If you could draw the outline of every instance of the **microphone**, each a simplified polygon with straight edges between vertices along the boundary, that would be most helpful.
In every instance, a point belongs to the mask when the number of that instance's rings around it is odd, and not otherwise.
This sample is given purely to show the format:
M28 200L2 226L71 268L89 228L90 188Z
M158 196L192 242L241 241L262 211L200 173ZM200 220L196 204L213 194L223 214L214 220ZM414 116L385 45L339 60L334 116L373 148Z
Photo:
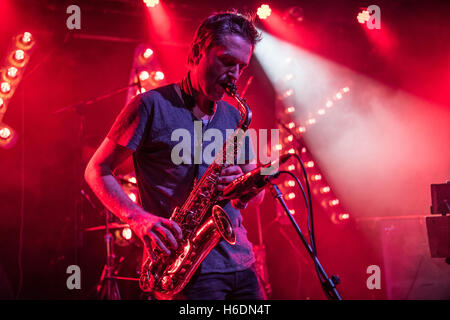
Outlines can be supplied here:
M278 172L273 173L269 174L263 174L260 172L264 169L266 169L264 173L268 171L271 172L269 168L278 163L281 164L285 163L293 154L288 153L283 155L277 160L275 160L266 165L260 166L236 179L231 182L223 191L223 196L227 198L241 198L246 195L255 192L255 188L260 189L264 188L270 182L278 177L280 173Z

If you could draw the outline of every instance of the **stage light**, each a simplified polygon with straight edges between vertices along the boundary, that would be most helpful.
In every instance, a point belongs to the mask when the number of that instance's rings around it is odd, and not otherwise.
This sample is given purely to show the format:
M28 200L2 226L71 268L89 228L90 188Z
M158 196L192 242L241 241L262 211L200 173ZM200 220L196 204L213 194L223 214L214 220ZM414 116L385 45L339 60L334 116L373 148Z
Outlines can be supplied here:
M32 37L31 33L27 32L24 32L24 33L21 38L21 42L26 45L29 45L32 41Z
M305 165L307 168L311 168L314 167L314 161L309 161L305 163Z
M329 186L325 186L325 187L320 188L320 193L325 194L325 193L329 193L331 190Z
M6 127L0 127L0 139L7 140L12 136L12 133L10 129Z
M294 74L289 73L291 74L287 74L285 77L285 81L287 81L292 80L294 76L292 75Z
M328 100L326 104L326 107L329 108L333 106L333 102L330 100Z
M136 177L131 177L127 179L127 181L133 184L137 184L137 180Z
M292 96L294 94L294 90L293 89L289 89L287 90L283 93L283 97L286 98Z
M295 150L296 149L292 148L288 150L288 153L291 154L295 154Z
M320 115L324 115L325 113L325 109L319 109L317 113Z
M19 49L15 51L13 56L16 61L19 62L23 62L25 58L25 52L23 50Z
M132 230L130 228L126 227L122 230L122 237L127 240L130 240L132 237Z
M329 203L330 206L337 206L339 204L339 200L337 199L332 199L334 200L330 200Z
M148 7L151 7L152 8L159 4L159 0L143 0L144 4Z
M153 74L153 79L156 81L162 81L164 78L165 77L163 72L161 71L155 71Z
M286 138L287 142L292 142L294 137L292 136L294 135L290 135Z
M257 14L260 19L266 19L270 16L272 11L269 5L265 4L262 4L257 10Z
M128 194L129 198L134 202L136 203L137 202L137 198L135 194L131 192L131 193Z
M316 175L312 175L311 178L312 181L320 181L322 178L323 177L319 174L314 174Z
M358 13L357 18L358 22L362 24L366 23L370 18L369 10L368 12L367 9L365 9Z
M292 192L286 195L287 199L291 200L295 198L295 193Z
M350 91L350 88L349 87L345 87L341 90L345 93L346 93Z
M285 186L290 187L294 187L295 185L295 181L293 180L289 180L285 182Z
M17 136L14 130L10 127L5 124L0 122L0 147L7 148L9 148L13 146L17 140Z
M3 94L7 94L11 91L11 87L10 83L9 83L5 81L3 82L2 82L0 86L0 90Z
M342 220L346 220L350 218L350 215L347 213L341 213L338 215L338 219L342 221Z
M288 166L287 170L290 171L294 171L295 169L295 165L292 164Z
M146 59L149 59L153 54L153 50L149 48L145 48L147 49L143 52L142 56Z
M293 216L295 214L295 210L294 209L290 209L290 212Z
M301 149L301 153L306 153L307 151L306 147L304 147Z
M342 99L342 93L338 92L338 94L337 92L335 96L336 98L338 100Z
M7 73L6 73L9 78L14 79L17 77L18 73L18 69L15 67L10 67L7 69Z
M291 106L287 108L286 109L286 113L291 113L295 111L295 107Z
M282 144L276 144L274 148L274 149L279 151L282 150Z
M289 130L290 129L293 129L295 127L295 123L294 122L290 122L288 125Z
M139 78L141 81L145 81L149 79L150 78L150 74L146 71L141 71L139 74Z
M301 126L297 128L297 130L299 133L303 133L306 132L306 128L302 126Z
M312 124L316 123L316 120L313 118L309 119L308 118L307 123L308 125L312 125Z

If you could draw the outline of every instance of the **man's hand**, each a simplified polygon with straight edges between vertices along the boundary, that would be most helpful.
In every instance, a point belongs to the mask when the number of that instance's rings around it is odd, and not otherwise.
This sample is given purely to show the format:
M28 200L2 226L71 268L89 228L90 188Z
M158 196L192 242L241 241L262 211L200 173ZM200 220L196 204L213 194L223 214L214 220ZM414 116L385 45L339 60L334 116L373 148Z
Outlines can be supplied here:
M182 231L178 224L168 219L149 214L141 215L133 219L129 224L131 228L142 241L148 252L154 259L153 250L156 250L166 255L170 255L172 250L176 250L178 247L178 241L182 239Z
M218 179L218 183L217 187L219 191L223 191L227 185L237 178L243 175L243 172L240 166L236 165L230 165L232 166L224 167L221 172L221 176Z

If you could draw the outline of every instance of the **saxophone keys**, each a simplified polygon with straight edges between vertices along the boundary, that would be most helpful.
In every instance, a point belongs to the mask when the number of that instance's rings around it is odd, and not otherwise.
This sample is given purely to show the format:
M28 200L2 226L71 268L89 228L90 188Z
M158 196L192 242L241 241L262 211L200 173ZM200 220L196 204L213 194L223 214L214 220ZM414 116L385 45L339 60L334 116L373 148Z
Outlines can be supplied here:
M171 290L173 286L172 285L172 279L171 277L166 275L161 280L161 285L162 289L167 291Z

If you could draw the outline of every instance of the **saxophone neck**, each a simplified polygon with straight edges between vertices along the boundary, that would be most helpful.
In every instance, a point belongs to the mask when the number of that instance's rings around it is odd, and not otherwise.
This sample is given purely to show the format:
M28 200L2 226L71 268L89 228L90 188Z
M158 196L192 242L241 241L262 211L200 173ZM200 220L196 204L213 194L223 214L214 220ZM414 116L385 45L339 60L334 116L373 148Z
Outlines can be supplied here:
M238 102L237 107L241 115L241 119L239 124L238 127L245 131L249 128L252 118L252 113L250 108L246 102L244 98L240 97L237 91L236 85L233 83L228 83L228 84L224 86L225 92L231 97Z

